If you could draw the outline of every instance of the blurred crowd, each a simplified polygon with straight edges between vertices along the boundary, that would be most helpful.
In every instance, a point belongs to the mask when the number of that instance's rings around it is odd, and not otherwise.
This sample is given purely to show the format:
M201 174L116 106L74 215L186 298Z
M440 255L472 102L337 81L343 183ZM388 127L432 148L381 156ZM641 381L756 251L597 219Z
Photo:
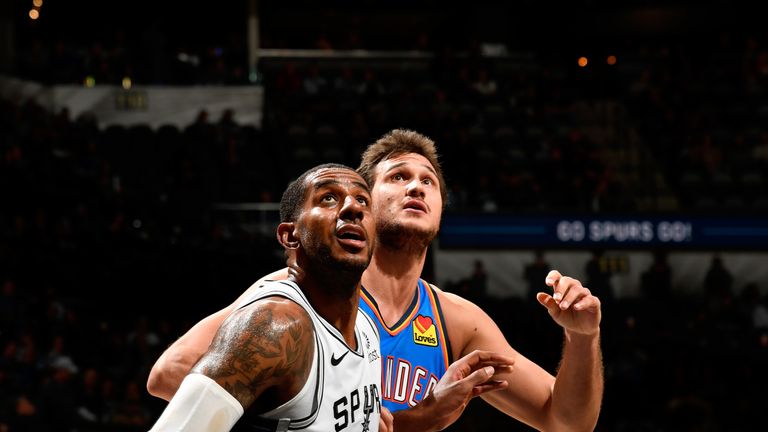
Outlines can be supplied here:
M64 113L52 114L33 104L17 105L4 101L0 105L2 167L0 171L0 195L4 197L0 221L0 408L0 431L146 431L164 406L144 390L149 368L165 347L201 317L228 303L259 276L282 265L281 255L275 251L274 237L244 229L235 220L242 215L221 214L211 209L211 193L200 164L213 162L172 152L195 147L182 144L162 157L153 141L140 142L149 153L137 153L138 148L122 148L109 131L101 131L87 119L69 120Z
M768 374L764 366L768 360L768 299L756 281L736 286L733 275L717 254L713 254L709 266L702 269L703 281L700 285L684 280L677 285L672 282L676 271L669 263L664 251L653 251L653 259L636 282L641 288L641 296L619 297L613 284L611 264L602 251L594 251L584 265L584 284L601 299L603 310L601 333L605 371L605 396L597 431L712 431L754 431L766 423L760 415L768 406L764 394L768 381ZM528 289L529 296L498 299L487 295L487 275L482 261L475 261L466 278L446 283L442 287L472 300L493 316L513 347L549 370L556 370L560 357L562 333L534 298L535 294L546 289L542 281L552 267L547 261L547 251L535 251L520 276L520 280ZM462 418L449 431L481 431L504 427L510 430L526 430L485 403L473 402Z

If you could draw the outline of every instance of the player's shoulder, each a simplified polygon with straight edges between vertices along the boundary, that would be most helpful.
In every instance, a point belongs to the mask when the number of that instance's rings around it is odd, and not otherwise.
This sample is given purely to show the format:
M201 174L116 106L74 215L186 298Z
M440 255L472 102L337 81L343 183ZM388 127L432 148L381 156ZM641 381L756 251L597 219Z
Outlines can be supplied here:
M243 305L237 312L241 323L253 327L257 330L267 328L277 328L289 331L304 327L310 329L313 327L311 318L307 310L301 305L289 297L278 295L270 295L264 297L256 298L251 302ZM282 282L269 282L268 284L275 284L276 289L284 283Z
M306 376L314 350L314 326L311 318L306 310L291 299L279 296L267 296L244 306L230 315L220 328L216 340L217 351L229 361L250 366L242 371L243 378L252 385L260 385L264 379L273 380L280 385L290 385L294 376Z
M464 314L468 313L471 314L477 311L479 312L480 308L471 301L451 292L445 291L433 284L429 283L429 285L436 294L443 312L447 316L451 316L454 314ZM449 320L454 318L445 318Z
M487 316L481 308L469 300L462 297L454 293L442 290L435 286L431 285L435 292L439 301L443 319L451 344L454 358L458 358L464 353L464 349L469 342L477 334L479 323L486 322Z
M288 279L288 268L283 268L273 272L262 277L258 280L252 284L249 290L262 286L269 282L279 281L283 281Z
M259 290L269 283L286 280L288 277L288 268L283 268L266 275L259 279L243 292L234 303L234 308L237 309L251 301L258 294Z

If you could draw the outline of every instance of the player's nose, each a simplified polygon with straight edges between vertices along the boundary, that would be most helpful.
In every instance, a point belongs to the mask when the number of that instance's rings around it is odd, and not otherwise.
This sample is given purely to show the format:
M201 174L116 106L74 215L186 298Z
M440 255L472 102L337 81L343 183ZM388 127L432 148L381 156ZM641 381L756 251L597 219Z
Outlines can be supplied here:
M355 197L350 195L345 197L340 213L340 218L344 220L354 221L355 220L362 220L364 216L364 206L359 199Z

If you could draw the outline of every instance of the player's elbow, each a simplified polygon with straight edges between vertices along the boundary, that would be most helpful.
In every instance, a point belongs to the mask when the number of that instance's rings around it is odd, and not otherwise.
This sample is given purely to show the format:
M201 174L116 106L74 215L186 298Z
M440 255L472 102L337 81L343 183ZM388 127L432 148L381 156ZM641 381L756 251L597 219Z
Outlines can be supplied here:
M593 432L597 425L597 420L599 413L594 414L589 412L582 412L578 414L566 415L557 415L550 424L550 425L543 430L570 432Z
M579 423L560 423L556 426L550 427L541 430L546 430L568 432L594 432L596 427L596 422L584 422L583 425L580 421Z
M148 377L146 387L149 394L156 397L169 401L172 397L177 387L173 385L173 368L174 360L168 358L169 353L165 352L158 360L151 369Z
M162 370L156 364L151 370L148 377L146 385L147 390L150 395L169 401L172 396L167 390Z
M153 368L149 374L146 385L147 392L153 396L159 397L158 393L159 385L159 380L155 373Z
M150 371L147 383L147 389L150 394L168 401L170 400L178 389L184 378L190 371L202 354L188 348L172 347L161 355Z

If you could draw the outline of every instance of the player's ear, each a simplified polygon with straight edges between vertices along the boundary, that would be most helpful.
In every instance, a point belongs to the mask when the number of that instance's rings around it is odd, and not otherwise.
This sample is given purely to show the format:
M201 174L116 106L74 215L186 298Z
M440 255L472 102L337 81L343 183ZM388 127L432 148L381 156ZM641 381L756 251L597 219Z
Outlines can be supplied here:
M295 222L283 222L278 225L277 230L277 238L281 245L286 249L297 249L300 244L299 240L295 232Z

